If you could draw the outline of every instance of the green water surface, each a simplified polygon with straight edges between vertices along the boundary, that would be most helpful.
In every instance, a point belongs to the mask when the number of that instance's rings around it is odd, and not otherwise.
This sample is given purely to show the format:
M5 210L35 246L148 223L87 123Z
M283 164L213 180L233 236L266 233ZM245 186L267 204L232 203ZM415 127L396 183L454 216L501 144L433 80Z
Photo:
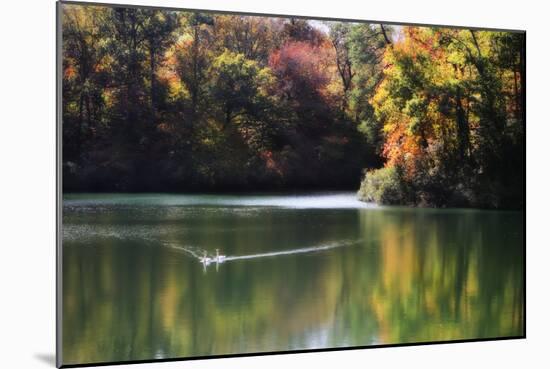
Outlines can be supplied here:
M89 194L65 195L63 201L63 364L69 364L185 357L448 340L519 336L524 332L524 274L523 213L458 209L416 209L396 207L380 207L356 201L353 193L332 194L243 196L144 194ZM226 257L223 263L201 264L199 256L214 257L217 250Z

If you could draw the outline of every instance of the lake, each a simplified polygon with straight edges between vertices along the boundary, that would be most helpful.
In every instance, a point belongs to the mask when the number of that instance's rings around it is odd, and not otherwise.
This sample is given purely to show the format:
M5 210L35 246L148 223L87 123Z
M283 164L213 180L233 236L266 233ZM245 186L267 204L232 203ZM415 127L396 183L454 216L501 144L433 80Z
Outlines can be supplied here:
M524 233L522 212L461 209L426 209L378 206L357 201L353 192L304 195L193 195L159 194L66 194L63 200L63 363L68 364L169 358L435 341L520 336L524 333ZM221 262L201 263L200 257L216 257L216 250L225 257Z

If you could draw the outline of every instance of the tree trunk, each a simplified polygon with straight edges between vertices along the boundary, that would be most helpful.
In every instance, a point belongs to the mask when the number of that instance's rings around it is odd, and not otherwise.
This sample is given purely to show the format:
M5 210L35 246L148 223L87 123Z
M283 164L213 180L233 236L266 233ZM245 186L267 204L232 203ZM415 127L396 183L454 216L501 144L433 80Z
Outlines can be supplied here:
M155 67L156 69L155 60L155 47L152 40L150 42L150 78L151 82L150 89L150 99L151 107L152 125L156 127L156 105L155 96L156 88Z
M466 159L469 155L470 142L469 131L469 126L462 103L462 96L460 88L457 88L456 95L456 118L460 156L462 160Z
M199 43L198 36L198 26L194 26L194 37L192 49L193 67L193 83L191 87L192 107L192 115L194 120L197 112L198 96L198 41Z
M521 121L521 104L520 102L521 98L519 93L518 82L518 74L516 70L513 71L514 77L514 91L515 105L514 114L517 122Z
M381 31L385 40L388 45L391 45L392 43L387 34L383 24L380 24Z
M91 109L90 97L89 94L86 94L85 101L86 109L87 125L87 129L90 130L91 130L93 125L93 121Z
M80 162L81 152L81 134L83 122L83 111L84 97L83 93L80 94L79 105L79 115L77 131L76 138L76 159L77 163Z
M232 111L231 107L227 107L226 109L225 116L225 128L229 127L231 122L231 115Z

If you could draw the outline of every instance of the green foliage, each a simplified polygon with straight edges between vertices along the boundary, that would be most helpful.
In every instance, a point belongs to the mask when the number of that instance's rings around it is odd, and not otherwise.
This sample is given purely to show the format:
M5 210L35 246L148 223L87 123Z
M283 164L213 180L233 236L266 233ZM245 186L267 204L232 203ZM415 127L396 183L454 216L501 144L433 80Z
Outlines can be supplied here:
M404 204L408 203L405 186L400 171L397 167L385 167L383 168L367 172L361 184L358 194L358 198L363 201L371 202L375 202L379 204L392 205Z
M215 76L211 79L209 88L211 97L214 101L218 102L225 124L230 124L234 119L247 115L253 117L259 115L269 102L266 93L270 83L273 83L273 77L269 68L260 68L257 62L245 58L244 54L237 54L226 50L213 61L211 73Z
M381 162L383 141L381 120L377 119L371 101L383 77L383 56L388 45L379 25L358 24L350 27L345 44L348 50L349 58L354 70L354 75L349 94L349 106L350 114L357 123L360 132L364 134L365 144L368 148L372 162ZM388 35L392 33L392 29L387 29Z

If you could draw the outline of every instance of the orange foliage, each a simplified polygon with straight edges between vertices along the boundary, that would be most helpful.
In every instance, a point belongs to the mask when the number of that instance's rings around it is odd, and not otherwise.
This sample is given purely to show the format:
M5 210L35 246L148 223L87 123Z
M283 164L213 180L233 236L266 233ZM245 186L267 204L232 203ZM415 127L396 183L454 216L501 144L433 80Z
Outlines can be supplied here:
M264 161L267 169L268 169L278 174L278 175L282 177L283 173L282 169L275 160L273 156L273 152L269 150L265 150L265 151L260 152L260 156Z
M76 77L77 72L75 67L71 64L70 64L65 68L64 73L64 79L70 80Z

